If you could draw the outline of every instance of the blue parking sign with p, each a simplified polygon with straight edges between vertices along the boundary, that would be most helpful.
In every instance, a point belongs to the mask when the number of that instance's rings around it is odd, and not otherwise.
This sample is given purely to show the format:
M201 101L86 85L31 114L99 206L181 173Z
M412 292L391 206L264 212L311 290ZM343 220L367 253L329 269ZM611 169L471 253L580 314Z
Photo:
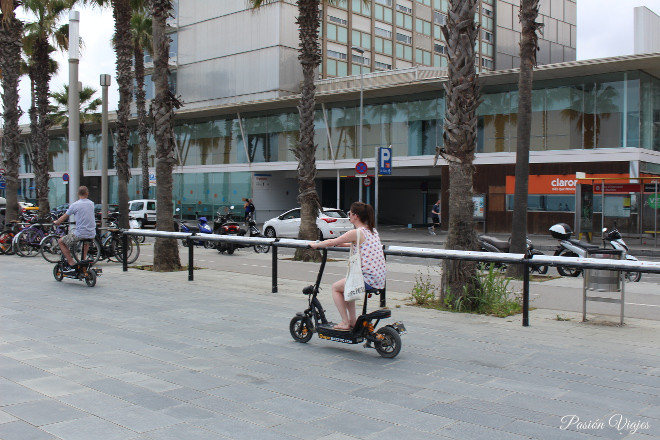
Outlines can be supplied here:
M380 147L378 156L379 158L379 171L378 171L380 175L391 175L392 167L392 151L391 147Z

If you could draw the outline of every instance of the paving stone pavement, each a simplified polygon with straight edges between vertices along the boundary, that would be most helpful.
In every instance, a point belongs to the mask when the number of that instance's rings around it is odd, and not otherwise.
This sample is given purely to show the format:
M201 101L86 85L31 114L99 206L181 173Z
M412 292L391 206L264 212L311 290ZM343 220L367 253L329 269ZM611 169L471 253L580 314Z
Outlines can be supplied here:
M279 294L270 293L270 278L206 270L196 271L194 282L188 282L186 272L160 274L130 269L126 274L116 265L104 265L104 274L93 289L71 279L58 283L52 278L52 266L43 261L4 257L0 261L0 439L130 440L283 439L330 440L355 439L641 439L660 439L660 378L659 321L626 319L626 326L579 322L578 314L563 314L569 321L557 321L557 311L532 310L530 327L522 328L519 317L502 319L434 311L407 306L401 297L390 300L394 318L406 324L402 353L393 360L381 358L373 349L313 339L305 345L294 342L287 331L290 318L307 305L300 282L280 280ZM337 316L326 288L320 297L331 317Z

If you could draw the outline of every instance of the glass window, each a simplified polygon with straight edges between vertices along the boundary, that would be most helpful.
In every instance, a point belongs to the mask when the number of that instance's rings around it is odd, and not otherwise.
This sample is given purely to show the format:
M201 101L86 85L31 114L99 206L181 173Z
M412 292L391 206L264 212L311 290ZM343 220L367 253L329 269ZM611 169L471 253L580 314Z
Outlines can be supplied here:
M330 76L337 76L337 62L336 60L328 59L326 65L327 65L326 74Z
M329 40L337 41L337 26L333 24L327 24L326 27L326 35Z
M348 29L343 27L338 27L337 32L337 41L341 43L347 43L348 41Z
M384 7L380 5L375 5L374 12L374 17L378 20L389 23L392 23L393 16L393 12L392 9Z

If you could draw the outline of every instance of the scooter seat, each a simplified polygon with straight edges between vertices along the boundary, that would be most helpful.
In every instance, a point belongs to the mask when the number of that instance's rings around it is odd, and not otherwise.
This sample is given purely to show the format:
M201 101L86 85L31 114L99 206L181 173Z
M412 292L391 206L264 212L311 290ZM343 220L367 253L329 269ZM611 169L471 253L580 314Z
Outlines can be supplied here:
M503 252L508 252L508 251L510 247L510 243L507 241L501 240L491 236L483 235L479 238L485 242L490 244L498 249Z
M599 247L598 245L590 244L590 243L575 239L569 239L568 241L572 244L576 245L585 249L598 249Z
M192 233L199 233L200 231L199 227L197 226L188 226L189 232Z
M369 313L363 316L364 320L377 319L385 319L391 317L391 310L387 309L381 309Z
M366 293L370 295L374 294L379 295L384 292L385 289L370 288L372 289L366 289Z

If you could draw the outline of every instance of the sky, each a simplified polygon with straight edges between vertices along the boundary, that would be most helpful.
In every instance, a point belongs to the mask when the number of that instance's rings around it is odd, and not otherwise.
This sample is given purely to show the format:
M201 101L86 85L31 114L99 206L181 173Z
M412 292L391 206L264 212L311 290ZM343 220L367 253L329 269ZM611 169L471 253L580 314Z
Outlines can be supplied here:
M645 6L660 16L660 0L577 0L577 60L633 54L633 7ZM109 89L109 111L116 110L119 97L116 80L115 55L110 42L115 29L111 10L86 7L80 8L80 35L84 42L79 67L79 80L86 86L91 86L99 90L95 97L100 97L99 75L109 73L112 77L112 85ZM68 54L57 53L60 70L51 82L51 91L60 91L68 81ZM21 97L20 106L26 114L21 119L22 124L28 124L27 111L30 105L29 83L25 78L20 85Z

